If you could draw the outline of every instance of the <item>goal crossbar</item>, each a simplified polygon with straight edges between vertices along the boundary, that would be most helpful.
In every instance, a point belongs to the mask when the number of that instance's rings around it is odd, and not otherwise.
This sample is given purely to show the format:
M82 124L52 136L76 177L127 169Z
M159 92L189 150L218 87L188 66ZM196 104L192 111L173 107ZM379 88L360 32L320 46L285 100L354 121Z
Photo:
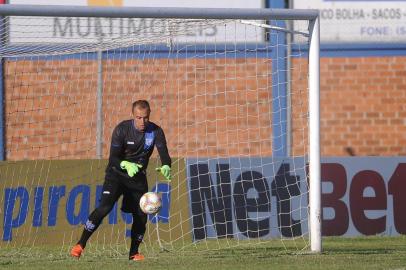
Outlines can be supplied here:
M102 7L80 6L44 5L15 5L9 4L0 6L0 15L5 16L41 16L48 17L59 16L82 17L96 17L119 18L130 18L134 17L141 18L165 18L210 19L257 19L310 20L315 20L319 14L319 10L298 10L251 8L253 9L235 8L231 9L225 8L182 8L164 7L160 8L144 7Z

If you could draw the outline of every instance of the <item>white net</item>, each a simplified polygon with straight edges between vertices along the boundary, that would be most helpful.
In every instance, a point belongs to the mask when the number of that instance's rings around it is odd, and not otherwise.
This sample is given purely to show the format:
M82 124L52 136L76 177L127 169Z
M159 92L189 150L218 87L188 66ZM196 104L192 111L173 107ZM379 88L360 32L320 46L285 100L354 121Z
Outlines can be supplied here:
M4 32L0 54L4 62L5 112L5 161L0 164L1 183L2 248L17 253L27 247L31 253L41 246L57 246L62 254L68 254L69 249L78 239L89 214L98 203L113 129L120 121L131 118L131 103L139 99L148 99L152 108L151 120L164 129L173 162L173 179L171 183L163 182L153 169L159 164L156 153L148 169L149 188L162 196L163 208L158 215L149 217L147 233L141 249L148 255L164 250L202 250L228 248L261 243L273 243L297 250L308 249L308 194L306 156L308 152L307 57L302 51L303 44L290 44L285 40L294 40L288 35L298 35L297 40L306 41L306 35L276 30L265 21L150 19L5 17L0 23ZM87 244L86 254L123 254L128 249L131 218L115 207ZM97 159L97 136L102 138L101 159ZM97 116L98 100L102 101L101 115ZM306 24L299 32L308 32ZM97 134L97 126L101 126L102 134Z

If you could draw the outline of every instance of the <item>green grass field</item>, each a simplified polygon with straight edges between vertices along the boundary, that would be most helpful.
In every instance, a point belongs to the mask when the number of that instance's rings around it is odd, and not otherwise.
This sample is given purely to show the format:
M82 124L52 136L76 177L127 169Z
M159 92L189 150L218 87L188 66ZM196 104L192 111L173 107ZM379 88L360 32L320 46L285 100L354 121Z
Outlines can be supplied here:
M280 241L275 240L259 244L246 246L241 244L229 249L230 240L224 242L225 248L209 251L205 250L208 244L198 244L202 246L179 252L160 252L155 256L150 256L143 262L131 262L127 260L127 254L120 252L113 254L109 252L101 252L85 255L79 261L67 256L64 250L48 248L32 248L12 253L10 248L0 248L0 269L45 269L49 270L76 269L84 270L91 269L107 270L112 269L163 269L167 270L176 269L251 269L330 269L401 269L406 270L406 236L400 237L329 238L323 238L324 252L319 255L309 253L285 250Z

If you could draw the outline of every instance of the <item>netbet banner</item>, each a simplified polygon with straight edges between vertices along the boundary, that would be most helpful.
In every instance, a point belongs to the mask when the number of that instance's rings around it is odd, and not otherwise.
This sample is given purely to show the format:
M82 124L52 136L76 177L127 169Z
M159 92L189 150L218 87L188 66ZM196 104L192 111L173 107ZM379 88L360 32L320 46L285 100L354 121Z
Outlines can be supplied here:
M249 237L269 238L282 236L287 237L297 236L308 232L308 222L307 209L308 201L306 171L306 162L302 158L288 159L258 158L232 158L218 160L198 159L187 159L190 214L192 218L193 239L198 240L206 238L227 237L233 236L242 239ZM406 158L364 157L349 158L323 158L321 168L323 220L322 219L323 236L355 236L380 234L391 235L406 234L406 173Z
M104 42L117 43L114 47L121 47L133 44L164 44L174 42L208 43L263 42L265 37L264 29L250 25L238 23L221 23L217 24L197 23L191 21L182 22L174 20L125 18L69 18L57 17L53 18L11 17L9 25L9 40L11 44L20 43L98 43ZM193 7L210 8L214 7L221 8L264 8L264 0L254 0L250 1L238 0L225 0L221 1L211 0L199 0L195 1L175 0L168 1L160 0L136 0L61 0L57 1L47 0L10 0L9 4L48 5L102 6L129 7Z
M319 9L321 18L320 22L321 32L320 37L322 42L351 42L377 42L381 43L398 42L406 42L406 1L366 0L361 1L357 0L293 0L293 7L299 9L308 8Z

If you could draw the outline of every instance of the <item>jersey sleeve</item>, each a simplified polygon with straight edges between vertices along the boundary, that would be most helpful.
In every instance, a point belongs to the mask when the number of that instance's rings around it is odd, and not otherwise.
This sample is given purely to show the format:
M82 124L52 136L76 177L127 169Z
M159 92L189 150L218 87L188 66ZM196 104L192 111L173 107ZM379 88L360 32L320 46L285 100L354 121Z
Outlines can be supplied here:
M122 161L122 157L124 148L124 131L123 131L121 126L119 124L113 131L111 142L110 151L109 161L114 167L119 168L120 168L120 162Z
M156 131L156 142L155 144L157 148L161 161L162 165L166 165L171 166L171 158L168 151L166 140L163 130L159 127Z

